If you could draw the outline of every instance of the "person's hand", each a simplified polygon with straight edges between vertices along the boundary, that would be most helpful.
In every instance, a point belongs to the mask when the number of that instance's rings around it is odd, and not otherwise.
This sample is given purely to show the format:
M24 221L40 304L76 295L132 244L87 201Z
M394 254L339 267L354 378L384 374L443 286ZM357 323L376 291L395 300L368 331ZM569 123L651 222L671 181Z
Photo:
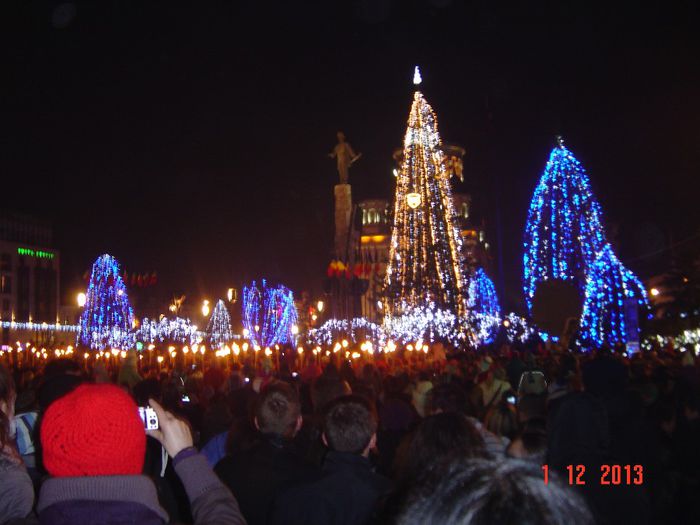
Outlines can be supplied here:
M159 421L159 429L155 430L147 430L147 434L158 440L163 446L169 455L173 458L181 451L186 448L193 446L193 440L191 431L187 423L166 410L158 403L154 399L149 399L149 405L154 409Z

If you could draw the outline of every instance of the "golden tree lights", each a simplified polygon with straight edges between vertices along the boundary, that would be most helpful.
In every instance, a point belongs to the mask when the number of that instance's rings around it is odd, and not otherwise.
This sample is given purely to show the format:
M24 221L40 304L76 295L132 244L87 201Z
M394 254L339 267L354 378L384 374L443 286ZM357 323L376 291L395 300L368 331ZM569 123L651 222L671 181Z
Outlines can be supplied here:
M396 318L420 310L449 313L458 318L466 319L468 314L466 299L467 286L459 233L452 198L445 156L441 148L441 140L438 132L436 115L421 93L415 91L404 141L402 165L397 174L390 256L385 279L385 299L383 303L387 322L396 326Z

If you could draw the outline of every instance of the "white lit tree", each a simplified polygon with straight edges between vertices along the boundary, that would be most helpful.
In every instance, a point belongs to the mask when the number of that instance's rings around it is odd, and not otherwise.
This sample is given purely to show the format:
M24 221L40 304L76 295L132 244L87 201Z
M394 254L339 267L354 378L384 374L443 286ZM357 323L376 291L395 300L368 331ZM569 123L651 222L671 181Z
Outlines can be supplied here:
M442 150L436 115L420 91L415 90L404 141L402 164L398 174L395 194L393 224L389 260L385 279L383 307L386 315L385 325L401 328L404 333L398 335L406 339L432 338L431 319L441 318L443 322L440 332L445 332L445 319L452 319L449 330L466 337L464 326L468 314L467 299L467 282L456 213L454 209L445 155ZM416 67L413 83L420 84L419 71Z
M221 348L230 342L233 338L230 315L223 301L219 300L216 304L208 324L206 332L212 348Z

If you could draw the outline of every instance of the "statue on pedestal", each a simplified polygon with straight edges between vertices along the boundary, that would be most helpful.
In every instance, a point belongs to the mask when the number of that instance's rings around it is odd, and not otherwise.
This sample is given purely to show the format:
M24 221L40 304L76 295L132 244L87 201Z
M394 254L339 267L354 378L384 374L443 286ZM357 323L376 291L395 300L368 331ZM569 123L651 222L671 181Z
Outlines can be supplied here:
M331 153L329 153L329 157L337 159L337 168L340 178L340 184L348 184L349 174L349 167L357 160L361 157L361 153L356 154L349 143L345 141L345 134L341 130L337 134L338 142Z

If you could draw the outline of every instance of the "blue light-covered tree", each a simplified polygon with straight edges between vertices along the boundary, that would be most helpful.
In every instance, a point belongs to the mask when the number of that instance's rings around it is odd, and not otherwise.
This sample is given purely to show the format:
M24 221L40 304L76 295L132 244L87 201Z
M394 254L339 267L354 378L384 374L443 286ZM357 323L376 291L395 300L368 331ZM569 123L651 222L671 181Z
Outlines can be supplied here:
M106 348L122 348L132 327L133 319L133 312L129 303L127 291L120 275L118 262L115 258L107 254L99 256L93 265L88 287L84 309L80 318L77 339L79 345L85 346L98 350L102 350Z
M500 318L501 312L494 284L482 268L478 267L469 277L468 283L468 296L467 305L474 316L478 326L478 333L480 341L484 343L491 342L500 326Z
M218 349L229 343L233 338L233 334L230 315L223 301L219 300L216 304L209 321L206 331L207 336L212 347Z
M614 253L610 245L607 244L599 254L588 275L581 324L580 340L585 344L597 346L628 342L630 335L630 331L638 328L628 326L625 312L628 302L632 301L636 306L645 306L647 302L646 292L643 285L633 273L623 266Z
M250 287L244 287L243 296L243 325L253 346L268 347L278 344L294 343L294 328L297 324L297 314L292 291L283 286L269 287L263 278L259 287L254 280Z
M586 283L586 274L605 245L605 237L600 206L592 193L589 179L583 167L559 138L559 145L552 150L544 172L534 193L529 210L524 239L524 289L527 307L530 312L538 285L545 281L555 279L572 282L583 296Z

